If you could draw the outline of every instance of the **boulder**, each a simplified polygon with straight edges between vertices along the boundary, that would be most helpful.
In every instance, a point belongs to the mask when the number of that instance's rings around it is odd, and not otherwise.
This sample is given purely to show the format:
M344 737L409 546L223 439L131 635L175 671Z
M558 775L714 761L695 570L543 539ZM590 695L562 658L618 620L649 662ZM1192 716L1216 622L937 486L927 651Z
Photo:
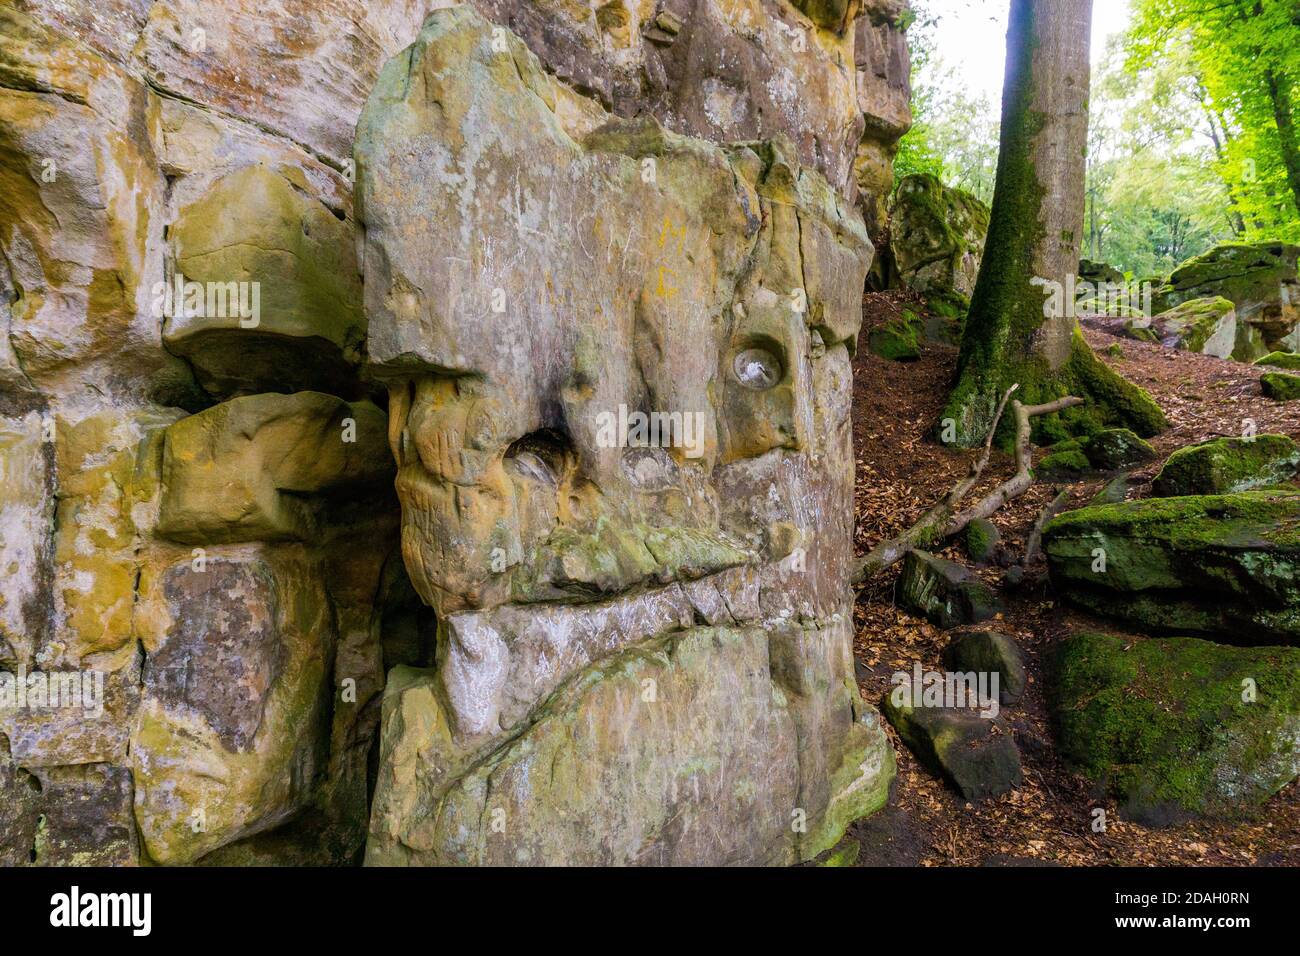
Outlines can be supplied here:
M983 518L976 518L967 525L964 538L965 548L968 556L974 561L981 564L989 564L996 558L1001 541L1001 532L990 520Z
M1300 376L1279 372L1275 373L1267 373L1261 376L1260 380L1263 393L1266 397L1278 401L1289 401L1300 398Z
M1150 444L1127 428L1107 428L1089 436L1067 439L1050 447L1047 456L1040 461L1034 472L1041 477L1078 480L1096 474L1130 470L1155 459L1157 454Z
M1153 494L1162 497L1197 495L1219 495L1278 485L1291 479L1300 469L1300 447L1286 435L1268 434L1244 438L1218 438L1179 449L1168 458L1152 483Z
M994 616L1000 609L1000 602L995 592L974 573L956 563L919 550L907 553L897 585L897 600L902 607L925 618L938 627L947 628L984 621Z
M1060 515L1045 528L1044 543L1053 585L1066 599L1086 609L1152 633L1203 634L1233 644L1300 644L1300 622L1293 611L1300 599L1300 493L1251 491L1229 495L1159 498L1090 507Z
M907 176L898 182L890 214L891 226L890 248L899 279L904 286L925 296L933 310L956 319L964 318L978 273L990 216L989 208L969 193L945 186L934 175L921 173Z
M979 630L960 633L954 636L943 651L943 663L950 671L985 673L997 673L999 677L999 690L1001 702L1008 705L1016 704L1024 693L1027 677L1023 656L1014 638L996 631Z
M1006 723L982 716L975 711L949 707L924 706L914 701L894 700L906 696L890 692L882 702L882 711L912 752L925 767L948 782L968 801L979 801L996 797L1019 787L1024 780L1019 754Z
M1194 638L1130 639L1086 632L1068 638L1059 647L1052 699L1061 757L1118 799L1122 815L1145 824L1165 824L1192 816L1239 817L1258 811L1273 794L1300 775L1300 648L1234 648Z
M920 358L920 343L923 330L920 317L910 310L905 309L900 316L889 320L869 333L868 346L873 353L883 358L895 361L914 361Z
M1254 365L1279 368L1288 371L1300 371L1300 353L1274 351L1254 361Z
M1081 446L1091 465L1099 471L1108 472L1128 470L1138 467L1155 459L1157 453L1150 444L1130 430L1123 428L1106 428L1080 441Z
M1181 265L1155 293L1155 300L1166 310L1192 300L1218 296L1231 302L1235 308L1238 321L1257 328L1269 348L1279 348L1281 342L1294 332L1298 318L1295 303L1300 301L1300 281L1297 277L1297 260L1300 255L1300 246L1272 242L1268 243L1223 243Z
M1168 347L1224 359L1232 357L1236 348L1238 317L1233 302L1221 296L1189 299L1151 318L1148 326L1159 343Z
M1094 285L1109 284L1114 285L1123 284L1127 281L1124 273L1108 264L1085 259L1081 259L1078 266L1078 278L1083 282L1087 282Z

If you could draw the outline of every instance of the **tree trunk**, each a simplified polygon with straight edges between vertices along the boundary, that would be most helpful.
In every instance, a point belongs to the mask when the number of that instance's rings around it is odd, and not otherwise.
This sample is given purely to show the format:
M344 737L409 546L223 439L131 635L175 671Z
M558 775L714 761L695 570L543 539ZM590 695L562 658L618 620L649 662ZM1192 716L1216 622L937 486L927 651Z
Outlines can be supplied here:
M1226 125L1210 104L1208 94L1198 77L1197 84L1200 103L1205 114L1216 158L1222 161L1228 133ZM1233 193L1233 185L1225 180L1224 185L1228 203L1227 216L1234 233L1239 236L1246 232L1246 224L1238 208L1237 200Z
M1272 69L1267 69L1264 74L1272 104L1274 116L1278 129L1283 161L1287 172L1287 180L1293 194L1298 213L1300 210L1300 145L1297 141L1297 135L1289 91L1284 80L1280 80Z
M1146 435L1164 426L1163 415L1146 394L1120 379L1097 359L1080 336L1069 294L1078 265L1082 237L1090 75L1089 46L1092 0L1011 0L999 162L985 253L962 339L957 382L940 425L940 436L966 446L982 443L1001 395L1010 384L1020 382L1026 403L1043 403L1071 392L1089 398L1088 408L1068 413L1125 424ZM1062 436L1069 425L1051 420L1039 429Z

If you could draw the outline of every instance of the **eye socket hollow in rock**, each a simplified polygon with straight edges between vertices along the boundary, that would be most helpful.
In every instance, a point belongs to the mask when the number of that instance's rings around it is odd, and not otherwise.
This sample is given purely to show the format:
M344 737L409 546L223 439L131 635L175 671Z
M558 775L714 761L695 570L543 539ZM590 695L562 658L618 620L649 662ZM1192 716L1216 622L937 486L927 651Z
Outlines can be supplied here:
M573 456L572 444L566 435L554 429L543 429L525 435L511 444L505 454L506 463L535 480L558 486L562 477L568 473Z
M757 390L764 390L772 388L781 380L783 369L780 359L767 348L756 346L738 352L733 362L733 372L737 380L745 387Z

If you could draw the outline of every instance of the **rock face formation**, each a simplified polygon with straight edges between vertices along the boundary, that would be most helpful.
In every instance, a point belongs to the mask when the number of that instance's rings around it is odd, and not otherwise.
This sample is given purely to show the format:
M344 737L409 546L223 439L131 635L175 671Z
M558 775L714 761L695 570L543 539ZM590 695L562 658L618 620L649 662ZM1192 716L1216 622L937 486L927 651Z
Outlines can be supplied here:
M864 226L887 191L893 145L908 123L902 3L551 3L493 0L435 13L411 0L293 0L269 10L238 3L19 1L0 8L0 741L0 863L341 863L374 862L786 862L814 854L882 800L893 757L852 680L848 586L852 460L847 418L861 279L873 253ZM96 708L15 702L13 689L99 675ZM620 414L660 411L678 431L668 447L622 447Z
M850 820L882 804L893 759L875 716L862 705L852 676L849 573L851 523L850 356L861 320L858 302L872 250L859 217L819 172L799 166L786 139L723 147L666 132L654 119L620 120L575 99L521 42L465 8L433 14L414 45L386 66L357 127L371 373L390 384L390 436L398 466L403 553L417 590L441 619L437 667L397 673L386 691L379 773L367 859L374 863L686 863L802 860L826 848ZM644 437L622 422L640 414L667 429Z

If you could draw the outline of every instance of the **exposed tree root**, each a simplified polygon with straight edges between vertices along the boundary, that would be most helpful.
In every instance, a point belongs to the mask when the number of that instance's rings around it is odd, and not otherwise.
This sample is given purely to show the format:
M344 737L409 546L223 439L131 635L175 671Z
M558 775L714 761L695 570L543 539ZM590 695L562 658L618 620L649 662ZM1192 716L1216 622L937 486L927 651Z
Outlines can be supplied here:
M901 559L912 550L931 545L961 531L973 520L991 516L1009 501L1024 493L1032 483L1030 444L1033 417L1057 412L1082 403L1083 399L1069 395L1041 405L1026 406L1017 401L1012 403L1016 426L1015 456L1017 469L1015 474L969 508L959 511L958 506L977 483L989 460L995 434L1011 395L1020 387L1017 383L1006 391L997 407L980 456L972 465L968 475L903 534L879 543L858 563L852 580L855 585L862 584Z
M1070 489L1064 489L1058 493L1052 501L1044 507L1034 525L1027 542L1025 555L1022 563L1024 567L1028 568L1037 560L1040 551L1043 532L1046 526L1064 507L1070 497Z

